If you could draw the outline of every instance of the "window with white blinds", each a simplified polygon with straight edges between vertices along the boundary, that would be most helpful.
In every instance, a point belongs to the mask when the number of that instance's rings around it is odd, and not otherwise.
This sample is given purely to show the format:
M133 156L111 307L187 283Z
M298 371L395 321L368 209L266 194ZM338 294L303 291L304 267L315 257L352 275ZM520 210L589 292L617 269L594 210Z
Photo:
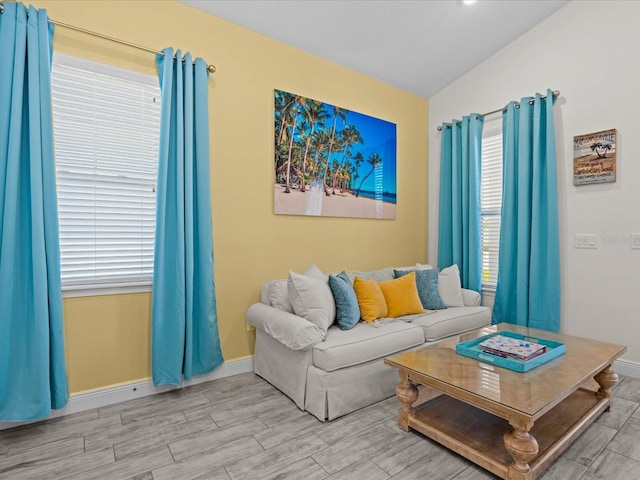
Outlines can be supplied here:
M481 233L482 255L482 289L495 289L497 283L499 243L501 218L502 184L502 132L499 126L493 128L488 121L483 132L481 166Z
M62 284L65 291L90 288L148 287L152 281L155 220L155 195L160 123L160 91L157 78L71 57L55 54L53 63L52 80L53 118L60 238Z

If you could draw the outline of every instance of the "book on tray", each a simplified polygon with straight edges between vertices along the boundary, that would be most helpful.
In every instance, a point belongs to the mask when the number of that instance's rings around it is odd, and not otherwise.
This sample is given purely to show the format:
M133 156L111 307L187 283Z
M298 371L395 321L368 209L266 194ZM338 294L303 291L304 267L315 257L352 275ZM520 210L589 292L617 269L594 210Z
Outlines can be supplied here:
M511 358L523 361L526 361L541 355L546 352L546 346L527 339L523 340L511 337L500 335L495 335L478 344L484 352L505 358Z

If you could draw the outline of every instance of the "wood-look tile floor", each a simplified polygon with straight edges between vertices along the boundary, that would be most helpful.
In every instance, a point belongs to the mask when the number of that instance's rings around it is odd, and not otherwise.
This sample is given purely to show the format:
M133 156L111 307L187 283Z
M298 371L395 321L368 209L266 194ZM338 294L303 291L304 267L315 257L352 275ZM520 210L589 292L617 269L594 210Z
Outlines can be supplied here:
M416 433L403 431L396 426L397 400L393 397L331 422L322 423L296 407L290 400L269 384L253 374L242 374L178 390L0 432L0 479L23 480L93 479L178 480L200 479L217 480L273 480L277 479L330 480L424 479L431 480L491 480L496 478L457 455ZM542 476L546 480L621 480L640 479L640 379L626 377L615 387L614 408L600 417Z

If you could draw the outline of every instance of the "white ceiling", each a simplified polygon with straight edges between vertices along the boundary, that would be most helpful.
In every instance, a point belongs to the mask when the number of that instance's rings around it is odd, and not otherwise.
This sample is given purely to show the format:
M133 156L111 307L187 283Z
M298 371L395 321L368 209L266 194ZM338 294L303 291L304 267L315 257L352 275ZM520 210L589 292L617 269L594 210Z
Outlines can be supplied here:
M462 75L566 4L570 0L480 0L471 5L464 5L461 0L185 0L180 1L224 19L324 58L423 97L429 98Z

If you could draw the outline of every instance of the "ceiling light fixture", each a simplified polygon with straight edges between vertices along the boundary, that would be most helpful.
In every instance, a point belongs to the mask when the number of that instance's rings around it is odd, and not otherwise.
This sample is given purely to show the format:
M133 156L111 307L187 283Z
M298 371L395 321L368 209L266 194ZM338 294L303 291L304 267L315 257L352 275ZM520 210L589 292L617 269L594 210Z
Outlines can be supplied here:
M470 5L476 3L477 0L464 0L461 2L465 5Z

